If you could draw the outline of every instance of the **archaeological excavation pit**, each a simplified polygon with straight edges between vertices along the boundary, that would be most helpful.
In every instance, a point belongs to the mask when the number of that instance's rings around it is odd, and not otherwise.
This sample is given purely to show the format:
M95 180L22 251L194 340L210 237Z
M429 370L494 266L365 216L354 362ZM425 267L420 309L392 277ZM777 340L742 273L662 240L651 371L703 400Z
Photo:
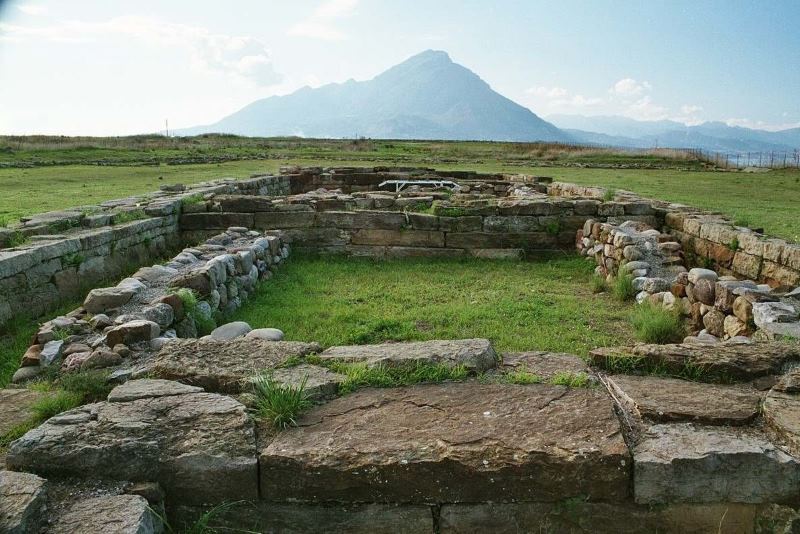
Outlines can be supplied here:
M19 248L0 235L0 320L6 323L25 302L44 313L77 296L84 305L43 324L26 350L0 408L6 471L0 471L0 530L67 532L79 525L96 532L155 532L192 527L205 513L212 525L258 532L753 532L797 528L800 491L799 379L800 247L734 225L723 217L683 206L528 176L391 168L285 168L280 175L171 188L152 195L106 203L87 215L87 209L40 215L13 229L32 238ZM685 336L671 344L636 343L627 317L636 309L679 316ZM75 402L46 421L32 419L32 405L57 395ZM624 279L638 302L622 303L592 288ZM99 382L102 395L75 397L79 380ZM131 262L139 268L120 282L104 288L99 281L123 277ZM151 266L165 252L171 260Z

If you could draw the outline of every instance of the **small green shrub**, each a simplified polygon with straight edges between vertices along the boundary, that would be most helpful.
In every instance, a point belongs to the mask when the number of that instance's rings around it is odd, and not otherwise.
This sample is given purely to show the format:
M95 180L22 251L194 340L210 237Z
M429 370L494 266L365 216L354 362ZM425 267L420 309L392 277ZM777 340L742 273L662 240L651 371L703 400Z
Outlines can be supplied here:
M73 334L68 328L54 328L53 331L54 336L58 340L64 341Z
M661 307L649 304L642 304L636 308L631 319L638 339L644 342L661 344L681 341L685 335L685 326L681 317L676 311L665 310Z
M79 253L75 253L71 254L65 255L62 261L63 264L70 267L77 267L81 265L86 259L84 255Z
M30 238L22 233L21 231L14 231L8 239L8 248L14 248L23 246L29 242Z
M106 399L112 388L112 386L107 381L109 374L107 371L95 370L93 371L82 371L74 373L69 373L61 375L56 381L56 385L67 392L74 393L80 395L82 403L88 403L101 401Z
M200 313L195 312L189 315L194 319L198 335L203 336L210 334L217 327L217 323L213 317L208 317Z
M738 250L740 245L739 246L739 242L738 238L734 237L731 241L729 245L730 250L734 251L734 252Z
M143 209L137 209L133 210L123 211L114 214L112 219L114 224L122 224L133 221L145 219L148 217Z
M551 378L550 383L556 385L562 385L573 388L587 387L590 383L588 375L585 373L558 372Z
M612 293L615 298L621 302L633 300L636 294L633 284L633 277L628 274L619 273L614 279L611 285Z
M502 381L506 383L523 385L543 383L543 378L540 376L526 371L515 371L504 374Z
M715 263L713 259L709 257L705 257L702 261L704 269L705 268L711 270L713 270Z
M547 223L545 227L545 231L550 235L557 235L560 231L560 225L558 221L553 221L548 223Z
M188 288L171 288L170 291L179 297L183 305L184 309L186 313L190 313L196 309L198 302L197 296L195 292Z
M255 408L257 416L271 422L276 429L283 429L291 425L296 425L296 418L311 406L311 402L305 389L308 377L304 377L300 385L296 386L277 383L269 374L262 374L253 379L253 392L255 400Z
M596 294L606 292L608 289L608 285L604 277L596 275L592 277L592 292Z
M615 200L617 194L616 189L612 188L607 188L603 194L602 199L602 200L608 202Z

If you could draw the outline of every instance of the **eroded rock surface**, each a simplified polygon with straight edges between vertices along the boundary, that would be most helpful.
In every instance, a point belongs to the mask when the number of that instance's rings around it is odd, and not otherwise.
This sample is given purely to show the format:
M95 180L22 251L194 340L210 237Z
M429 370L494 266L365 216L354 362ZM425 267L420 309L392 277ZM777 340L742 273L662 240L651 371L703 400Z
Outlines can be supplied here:
M299 426L282 432L260 452L261 498L272 501L309 500L320 502L390 502L401 503L478 502L490 500L552 501L579 495L609 501L624 499L629 493L630 457L608 394L598 389L575 389L541 384L524 386L502 384L450 383L391 389L367 389L345 396L312 410L299 421Z
M333 397L337 394L339 385L347 378L343 375L332 371L324 367L314 365L302 364L296 366L276 369L272 374L272 378L277 382L286 385L297 387L304 385L304 390L309 397L314 400L320 400Z
M791 362L800 361L800 345L795 345L773 342L759 342L750 344L692 344L638 345L634 347L613 347L596 349L590 352L591 362L601 368L608 368L618 358L628 358L633 357L654 366L660 366L678 374L689 367L701 370L703 380L729 379L748 380L771 374L780 374L785 365Z
M503 357L500 369L504 371L524 371L540 377L545 380L551 379L559 373L568 373L572 374L583 373L588 373L588 368L586 364L580 357L571 354L536 351L529 352L505 353Z
M763 410L764 421L788 447L793 454L800 455L800 395L782 392L773 388L767 395L764 401Z
M634 495L636 502L641 504L730 502L747 503L773 503L795 500L800 490L800 465L796 459L776 447L755 430L724 427L702 427L689 424L674 424L652 426L645 437L634 449Z
M483 371L496 367L497 357L489 340L483 339L466 339L462 340L439 340L403 343L388 343L372 345L337 346L327 349L319 355L324 360L336 360L346 362L363 362L370 366L384 365L389 366L396 366L419 363L443 364L454 367L460 365L470 370Z
M757 417L761 395L754 389L747 386L736 385L730 386L698 383L678 379L644 376L615 375L608 378L608 383L624 406L639 417L654 422L693 422L714 425L745 425Z
M112 496L103 496L80 500L75 503L63 514L59 516L48 532L55 534L73 534L79 532L83 534L157 534L163 532L163 522L150 508L147 501L143 497L136 495L116 495Z
M24 534L37 532L44 522L46 505L46 481L37 475L0 470L0 532L7 534Z
M202 387L208 391L231 393L239 393L245 385L247 380L265 370L274 369L290 358L302 357L320 351L320 346L315 343L280 341L272 341L250 338L238 338L228 341L206 340L175 340L164 346L155 357L151 365L151 372L154 377L172 380L177 380Z
M32 414L31 408L34 403L40 399L44 398L47 394L26 389L0 389L0 436L11 430L16 426L26 421Z
M168 497L179 497L181 501L199 504L257 498L257 470L254 430L242 404L230 397L210 393L189 391L183 394L175 394L175 386L143 380L139 384L127 383L122 392L114 390L109 397L124 399L131 389L138 387L139 394L127 396L136 399L125 402L102 402L83 406L56 416L12 443L8 452L7 464L10 468L29 471L44 475L88 477L136 481L158 481L164 488ZM141 393L146 390L151 391L146 397Z

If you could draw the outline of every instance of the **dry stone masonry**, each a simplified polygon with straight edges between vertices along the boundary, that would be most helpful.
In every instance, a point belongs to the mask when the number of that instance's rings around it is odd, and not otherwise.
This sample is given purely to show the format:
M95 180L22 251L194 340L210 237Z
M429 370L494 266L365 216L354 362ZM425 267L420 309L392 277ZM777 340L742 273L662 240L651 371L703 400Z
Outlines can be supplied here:
M0 390L0 433L26 421L44 392L25 388L35 378L103 368L113 388L106 399L60 413L10 443L0 471L0 532L156 532L189 525L217 505L213 526L256 532L795 532L800 526L800 345L787 341L800 335L797 246L767 238L713 214L637 196L560 183L541 177L393 168L286 168L277 175L165 189L156 194L31 218L0 237L0 324L19 312L22 301L37 300L41 313L66 298L83 298L80 308L42 324L23 355L11 389ZM498 354L487 338L325 347L312 340L284 341L280 326L260 329L225 319L296 250L387 258L416 256L520 259L543 250L567 250L575 246L605 279L629 275L641 301L684 314L693 331L683 344L596 348L588 358L538 351ZM265 374L280 386L305 387L313 407L281 431L253 415L252 379ZM386 388L354 388L347 366L367 372L385 369L412 371L428 365L458 373L459 380ZM454 182L438 188L416 180ZM99 283L130 274L117 284Z

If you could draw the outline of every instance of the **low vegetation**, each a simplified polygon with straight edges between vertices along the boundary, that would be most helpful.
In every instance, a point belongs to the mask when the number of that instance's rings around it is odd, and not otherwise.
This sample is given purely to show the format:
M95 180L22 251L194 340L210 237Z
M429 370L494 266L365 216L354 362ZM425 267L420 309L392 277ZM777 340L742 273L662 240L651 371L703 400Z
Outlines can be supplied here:
M636 307L632 315L631 321L636 332L637 339L646 343L662 344L666 343L679 342L685 337L686 329L683 319L677 311L667 310L659 306L644 303Z
M730 377L718 374L711 375L708 369L702 366L692 364L688 362L678 368L670 368L663 362L639 356L621 354L607 356L597 364L609 374L648 375L678 378L700 382L716 382L727 383L733 381Z
M611 284L611 290L615 299L621 302L630 301L634 299L636 295L636 291L633 284L633 279L630 275L624 274L620 274L614 278Z
M305 411L310 408L312 404L306 391L307 377L298 385L283 384L274 380L270 374L266 373L258 376L252 380L255 412L256 416L270 422L276 429L282 429L292 425L296 425L296 419Z
M462 380L468 376L468 371L462 366L451 367L444 364L419 363L395 367L390 367L381 365L370 367L363 363L351 363L331 362L325 365L335 372L345 375L346 379L339 387L339 391L342 395L363 387L396 387L422 383L437 383L449 380Z
M586 373L558 372L551 378L550 383L557 385L561 385L574 388L587 387L590 383L589 377Z
M247 321L252 327L281 327L288 340L315 340L324 346L438 339L489 338L498 351L547 350L586 355L593 347L623 344L634 339L628 317L632 306L616 304L608 295L592 295L591 290L592 266L582 258L569 255L545 257L529 262L478 260L409 259L400 261L376 261L359 258L301 256L296 254L276 272L270 283L259 286L247 304L227 319Z

